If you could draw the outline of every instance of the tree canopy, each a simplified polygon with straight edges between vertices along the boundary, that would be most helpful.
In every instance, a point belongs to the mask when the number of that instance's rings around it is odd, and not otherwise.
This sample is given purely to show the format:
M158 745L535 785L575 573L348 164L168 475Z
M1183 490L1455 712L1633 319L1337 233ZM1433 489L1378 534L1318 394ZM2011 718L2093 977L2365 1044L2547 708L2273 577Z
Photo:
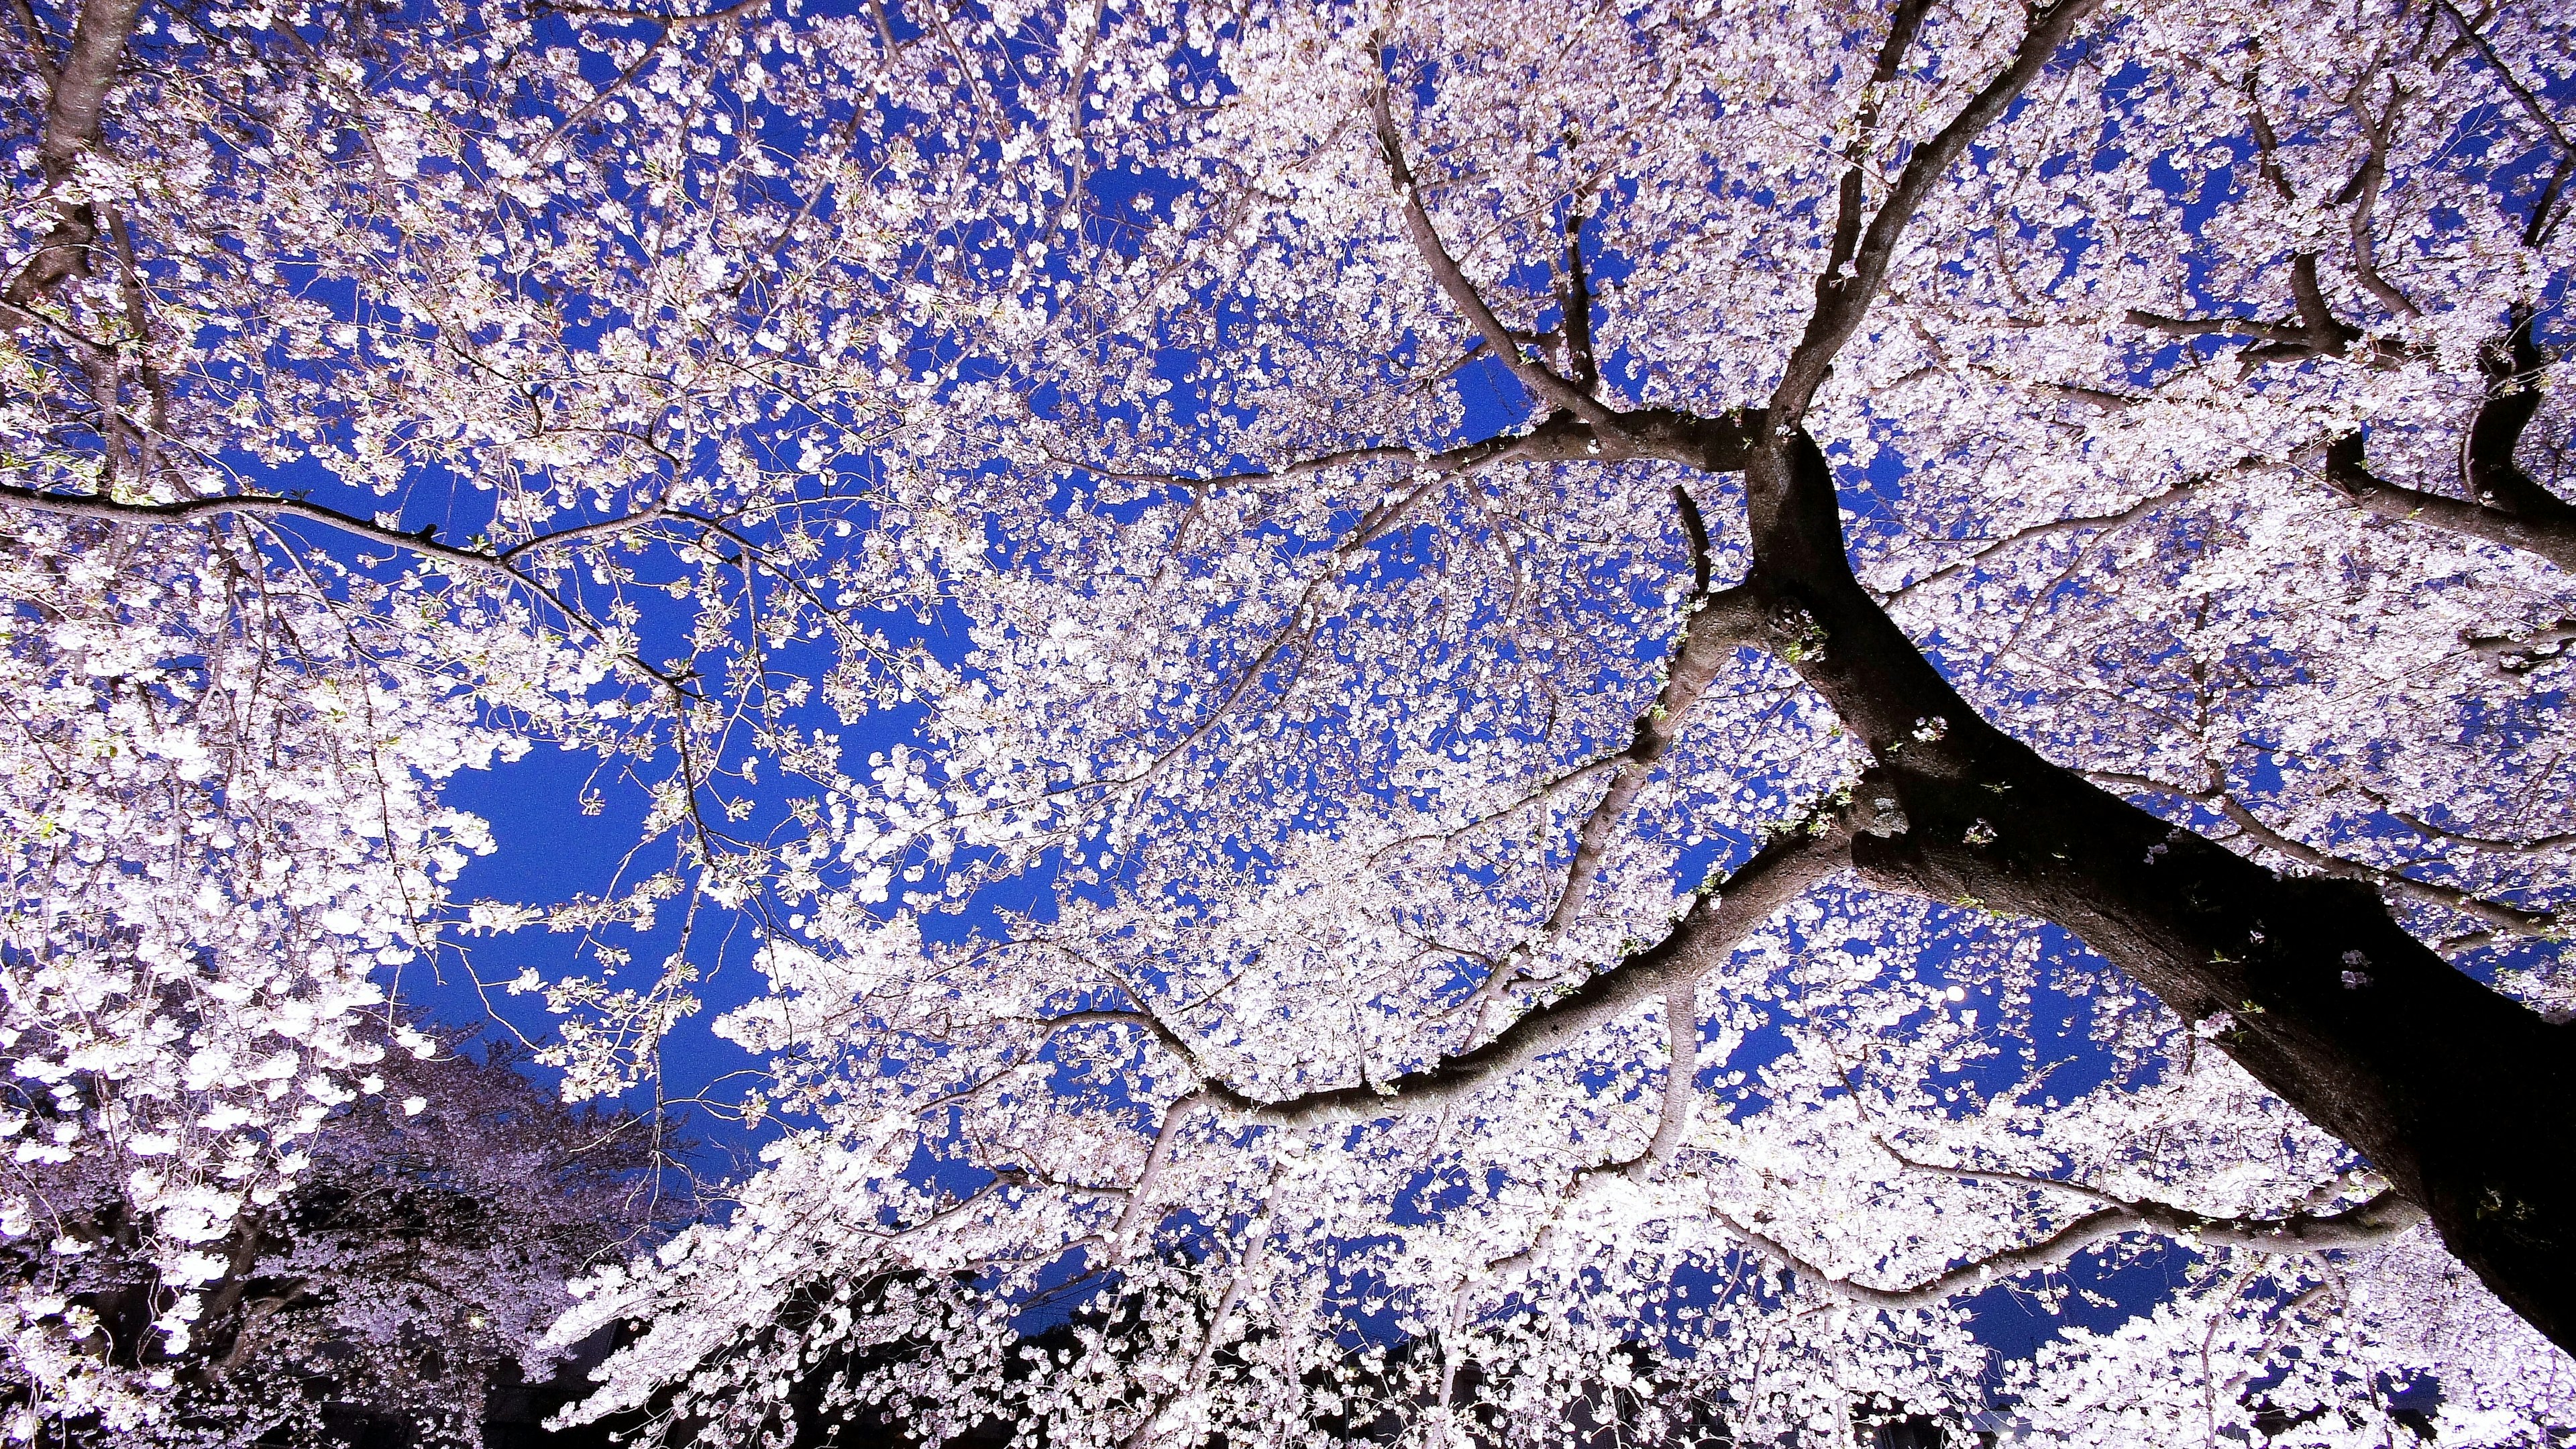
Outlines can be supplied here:
M2548 5L2409 0L1277 5L753 0L709 12L431 0L255 7L24 0L3 27L17 165L0 336L7 906L0 962L12 1094L12 1435L183 1431L174 1366L235 1329L267 1220L381 1112L387 1048L440 1054L394 1004L429 971L545 1000L567 1100L641 1093L720 967L760 982L708 1014L757 1081L716 1104L770 1135L706 1217L627 1262L593 1234L552 1345L619 1336L586 1405L674 1441L748 1443L892 1402L927 1442L1002 1419L1063 1445L1300 1442L1381 1413L1425 1445L1519 1441L1607 1391L1757 1443L1847 1432L1863 1403L2077 1439L2373 1444L2418 1421L2449 1443L2544 1443L2576 1421L2576 984L2562 951L2576 864L2568 674L2576 628L2576 414L2563 401L2576 17ZM597 765L565 813L634 801L635 829L577 898L509 895L455 782L569 751ZM107 1235L136 1264L151 1334L105 1331L76 1261ZM2008 1292L2069 1319L2035 1354L2004 1355L1970 1309ZM2081 1311L2126 1264L2170 1280L2122 1320ZM1016 1335L1086 1304L1049 1348Z

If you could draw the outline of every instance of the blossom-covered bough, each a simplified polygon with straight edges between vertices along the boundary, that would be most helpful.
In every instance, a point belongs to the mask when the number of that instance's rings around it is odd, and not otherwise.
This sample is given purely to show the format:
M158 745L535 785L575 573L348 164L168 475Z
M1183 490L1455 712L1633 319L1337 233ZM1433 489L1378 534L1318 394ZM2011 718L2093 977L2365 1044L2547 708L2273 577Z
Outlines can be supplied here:
M25 791L19 880L85 866L58 944L12 938L10 1008L61 1122L184 1166L134 1181L168 1260L167 1354L219 1240L361 1076L373 968L539 923L588 932L596 975L552 982L573 1094L630 1086L694 996L688 943L639 990L613 931L678 908L747 925L768 990L716 1023L769 1067L747 1110L783 1128L724 1216L586 1281L556 1340L628 1334L583 1413L710 1441L817 1432L886 1401L927 1441L1000 1416L1067 1443L1287 1442L1374 1420L1428 1443L1527 1438L1585 1395L1721 1418L1741 1443L1842 1429L1863 1402L1965 1417L2001 1388L2036 1430L2381 1443L2401 1380L2436 1378L2447 1437L2525 1443L2566 1422L2576 1294L2560 909L2569 887L2567 410L2557 400L2576 39L2548 8L2402 3L1247 7L1103 4L173 16L101 4L22 20L38 163L25 182L10 490ZM671 858L571 904L447 901L478 825L435 807L448 773L536 738L596 750L650 799L642 840ZM1993 1285L2071 1313L2101 1270L2144 1254L2174 1268L2172 1297L2000 1367L1964 1304ZM31 1284L16 1364L54 1414L89 1413L75 1317ZM295 477L469 501L441 538ZM913 744L846 761L832 725L902 703ZM250 1053L285 1021L334 1030L331 1062ZM112 85L80 37L171 50ZM153 714L213 701L227 724L192 737ZM79 946L137 981L39 966ZM77 785L117 803L77 817L45 802ZM117 956L146 910L173 943Z
M1294 1437L1363 1380L1426 1438L1535 1431L1634 1337L1753 1437L1815 1427L1865 1394L1966 1411L1981 1350L1961 1333L1961 1294L2074 1262L2085 1249L2163 1236L2200 1255L2186 1299L2109 1337L2076 1330L2017 1391L2034 1419L2077 1428L2122 1371L2188 1379L2129 1406L2161 1435L2281 1421L2320 1439L2382 1433L2389 1383L2437 1373L2459 1433L2511 1442L2559 1419L2569 1295L2566 1065L2554 944L2567 836L2554 724L2566 588L2551 336L2565 268L2564 30L2542 13L2405 6L2105 8L2075 3L1855 12L1672 6L1551 16L1466 4L1286 14L923 12L920 44L1001 46L1012 89L955 124L1029 170L991 386L946 394L988 455L937 485L986 545L954 592L975 646L857 839L899 838L915 869L816 888L763 958L774 990L719 1026L775 1060L792 1132L735 1216L606 1281L561 1332L645 1320L596 1402L743 1434L896 1395L932 1438L997 1413L1084 1443ZM1072 1274L1125 1305L1035 1389L1000 1372L1006 1303ZM1057 866L1054 899L953 947L923 942L939 911L999 900L1032 862ZM803 1367L855 1343L909 1346L790 1412ZM849 1287L888 1262L976 1285L857 1307ZM1401 1388L1350 1361L1380 1331L1436 1345ZM2532 1326L2480 1306L2426 1234Z
M802 173L817 186L781 201L774 151L709 145L767 85L807 80L760 70L754 6L661 25L609 10L566 18L468 6L215 9L110 1L15 7L0 25L10 144L20 147L0 308L0 591L6 591L5 909L0 958L10 1180L0 1188L0 1230L27 1246L6 1291L8 1434L195 1435L169 1408L203 1359L244 1341L244 1284L271 1271L319 1134L347 1131L386 1083L386 1050L437 1054L386 1002L405 972L458 971L469 936L540 920L595 939L672 901L742 900L761 845L729 833L718 782L782 705L819 685L765 667L763 647L846 624L813 542L854 506L807 456L815 417L772 408L810 389L859 431L891 389L802 346L819 287L851 318L886 233L835 215L831 189L864 179L826 160ZM661 808L606 891L553 913L450 909L456 873L493 844L484 822L440 803L454 773L518 759L536 740L597 752L601 781L635 780ZM585 1091L614 1090L639 1069L614 1033L565 1033L551 1051ZM566 995L666 1021L688 1009L683 966L634 988L580 982ZM684 32L729 63L684 65L665 42ZM882 640L854 624L833 637L860 661ZM699 598L708 628L645 612ZM676 628L682 647L647 659L643 637Z

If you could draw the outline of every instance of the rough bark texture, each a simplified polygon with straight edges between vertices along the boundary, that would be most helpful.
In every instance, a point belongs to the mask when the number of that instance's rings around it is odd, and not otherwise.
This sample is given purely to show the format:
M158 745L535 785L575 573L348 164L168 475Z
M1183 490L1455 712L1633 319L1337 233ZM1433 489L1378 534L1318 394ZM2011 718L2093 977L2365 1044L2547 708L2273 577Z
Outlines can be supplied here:
M1878 756L1863 793L1895 802L1906 828L1855 837L1853 864L1879 887L2058 922L2119 965L2188 1021L2229 1017L2214 1042L2274 1093L2361 1152L2404 1196L2425 1208L2448 1246L2496 1295L2564 1348L2576 1344L2576 1033L2471 980L2408 933L2367 886L2325 878L2284 878L2249 859L2096 788L1984 723L1856 582L1845 557L1829 464L1802 434L1748 460L1755 564L1751 585L1800 636L1785 656Z
M88 251L99 235L98 214L90 202L64 194L74 177L79 161L100 142L107 95L140 9L140 0L89 0L81 8L68 53L51 83L45 123L38 150L39 168L52 201L55 224L37 251L25 262L2 295L13 319L23 319L25 306L71 278L88 273ZM30 44L42 45L41 37L31 37Z

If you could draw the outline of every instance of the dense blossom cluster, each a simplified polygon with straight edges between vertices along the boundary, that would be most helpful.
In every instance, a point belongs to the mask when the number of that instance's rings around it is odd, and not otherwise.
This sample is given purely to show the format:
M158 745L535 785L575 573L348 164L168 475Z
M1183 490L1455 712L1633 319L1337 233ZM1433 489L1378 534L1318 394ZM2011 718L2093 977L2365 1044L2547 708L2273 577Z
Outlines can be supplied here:
M1741 1443L1844 1430L1872 1403L1969 1422L2007 1400L2038 1434L2374 1445L2416 1413L2452 1443L2536 1444L2570 1422L2576 1378L2510 1277L2527 1177L2466 1207L2399 1124L2319 1094L2430 970L2566 1015L2560 911L2576 881L2564 711L2576 546L2561 388L2576 24L2542 4L1813 4L1309 5L795 3L673 13L458 5L203 13L88 0L23 12L10 66L23 145L4 340L10 915L0 957L18 1099L6 1231L32 1248L10 1326L24 1421L153 1423L253 1216L309 1173L315 1135L383 1111L388 981L422 958L472 972L539 927L583 942L546 1059L575 1099L634 1087L726 931L750 937L767 990L713 1024L766 1065L743 1109L780 1132L724 1213L580 1282L556 1347L638 1324L580 1413L747 1444L896 1402L925 1441L1013 1417L1062 1444L1289 1442L1381 1420L1425 1445L1537 1436L1580 1400L1720 1418ZM648 802L634 852L578 901L453 899L484 826L439 803L443 781L558 744ZM2096 1276L2142 1260L2184 1285L2150 1310L2001 1365L1964 1305L1991 1289L2071 1312ZM148 1347L58 1285L111 1233L153 1266ZM1070 1349L1014 1343L1052 1302L1076 1304ZM874 716L912 736L861 761L841 733ZM638 967L630 934L677 914L679 947Z
M185 1348L205 1289L227 1275L239 1224L293 1188L326 1118L385 1080L384 980L434 928L427 916L467 852L490 847L479 822L436 805L434 782L469 759L490 760L496 745L456 688L375 667L364 639L311 598L261 593L241 557L147 536L118 559L89 523L36 521L12 528L11 597L52 605L14 619L8 659L14 700L9 762L5 1049L15 1098L4 1122L15 1170L0 1216L12 1238L46 1244L71 1272L106 1238L140 1238L169 1296L156 1323L174 1352ZM60 1335L81 1333L50 1273L14 1280L11 1316L20 1352L42 1360ZM276 658L275 639L304 635L316 646L299 658ZM106 1162L115 1191L103 1200L72 1185L97 1183ZM67 1406L91 1404L86 1390L64 1385Z
M1103 15L1077 46L991 20L1061 68L1019 63L994 148L1057 156L1031 188L1091 186L1098 215L1058 242L1009 205L1014 312L981 346L1026 402L959 387L950 416L1011 464L948 475L985 537L952 597L975 627L969 677L930 705L927 751L884 761L835 836L887 861L813 890L764 958L776 991L718 1028L778 1057L776 1103L827 1124L794 1132L733 1223L681 1239L644 1273L601 1280L564 1332L633 1315L655 1322L599 1402L760 1425L815 1345L916 1337L948 1347L852 1391L917 1395L932 1435L1002 1411L1075 1441L1293 1431L1377 1314L1442 1351L1390 1400L1432 1441L1510 1401L1538 1427L1565 1402L1535 1386L1604 1372L1600 1332L1690 1342L1739 1433L1811 1430L1870 1393L1966 1416L1980 1375L1950 1295L2038 1267L2094 1212L2197 1246L2207 1287L2113 1335L2070 1334L2019 1393L2048 1428L2086 1435L2098 1403L2226 1334L2238 1365L2124 1407L2144 1438L2282 1421L2323 1443L2384 1433L2387 1383L2440 1378L2449 1434L2516 1443L2565 1416L2556 1350L2494 1319L2416 1235L2328 1263L2225 1228L2365 1213L2373 1182L2210 1047L2230 1023L2177 1020L2056 933L1855 889L1811 894L1696 980L1693 1102L1674 1109L1662 1014L1600 1020L1532 1068L1445 1092L1439 1066L1664 931L1693 889L1835 799L1869 754L1786 666L1835 642L1796 636L1702 676L1651 775L1620 759L1660 725L1718 582L1744 570L1743 493L1695 468L1556 444L1580 409L1561 397L1493 432L1522 403L1439 264L1452 261L1533 366L1597 374L1620 405L1719 415L1773 388L1831 270L1837 185L1870 200L2032 28L2020 7L1929 10L1886 81L1865 63L1886 23L1833 11L1602 10L1559 30L1500 7L1425 6L1391 14L1285 9L1214 35L1189 14ZM1839 472L1855 566L1983 712L2055 758L2283 867L2373 880L2424 934L2545 1003L2559 991L2550 909L2567 881L2552 621L2565 609L2564 556L2389 520L2349 471L2443 493L2474 414L2542 377L2495 360L2564 275L2552 120L2521 90L2562 84L2568 41L2537 13L2322 6L2261 15L2149 8L2099 18L1920 202L1878 298L1806 417ZM779 1332L797 1295L889 1262L1038 1286L1071 1254L1168 1331L1013 1396L978 1332L899 1314ZM1063 865L1050 909L926 953L911 918L1005 881L1049 845ZM1736 1284L1699 1318L1664 1317L1683 1266L1791 1270L1777 1297ZM2521 455L2547 479L2564 419L2544 393ZM1555 1305L1562 1331L1515 1338L1515 1303ZM1363 1094L1321 1113L1264 1109L1349 1085ZM1446 259L1406 219L1407 172Z
M0 1246L13 1282L44 1285L61 1304L27 1313L10 1362L20 1385L57 1394L14 1403L12 1433L21 1439L69 1430L134 1445L367 1442L366 1425L392 1426L402 1443L478 1445L495 1390L548 1380L566 1354L545 1344L546 1331L570 1302L566 1279L688 1211L687 1199L659 1195L649 1125L636 1118L575 1112L547 1099L505 1052L480 1063L443 1051L423 1058L396 1052L381 1065L381 1088L334 1112L289 1183L242 1206L215 1244L226 1260L192 1303L173 1313L150 1214L165 1210L118 1179L118 1154L90 1154L87 1170L46 1174L51 1208L99 1231L75 1256L32 1234ZM190 1331L183 1351L158 1351L175 1317ZM66 1342L65 1320L95 1336Z
M245 1241L312 1164L315 1134L385 1089L385 1054L434 1050L387 1011L388 989L447 932L491 923L449 913L446 892L466 858L492 848L483 822L439 804L441 781L518 757L539 737L645 762L676 745L693 784L692 731L726 731L739 714L691 716L679 676L637 659L632 575L603 546L658 527L675 547L723 532L725 511L795 489L793 466L723 468L761 413L729 380L764 373L756 318L708 323L733 280L705 262L733 232L776 223L756 207L684 207L695 241L650 210L641 172L711 194L754 175L754 160L688 146L709 76L695 68L643 89L621 134L637 179L511 183L510 150L585 118L578 46L537 44L526 16L181 12L113 5L46 10L10 43L11 122L38 159L11 205L29 244L5 296L8 633L6 1019L12 1168L0 1228L48 1248L57 1267L12 1281L9 1316L23 1433L50 1415L93 1416L120 1433L157 1413L174 1373L134 1356L185 1355L206 1300L239 1283ZM122 1338L61 1281L110 1240L155 1265L150 1331Z

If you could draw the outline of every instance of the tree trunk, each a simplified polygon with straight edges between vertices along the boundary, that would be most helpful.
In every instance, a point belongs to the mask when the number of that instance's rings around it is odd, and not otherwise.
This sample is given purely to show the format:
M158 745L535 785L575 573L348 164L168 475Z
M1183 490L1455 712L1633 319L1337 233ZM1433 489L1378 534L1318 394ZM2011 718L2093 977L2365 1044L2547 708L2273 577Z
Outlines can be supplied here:
M2287 878L2102 791L1984 723L1858 583L1848 567L1829 464L1802 433L1747 458L1756 590L1785 657L1877 755L1862 790L1902 812L1902 825L1855 839L1854 865L1881 888L2055 921L2116 963L2187 1021L2215 1025L2214 1044L2320 1127L2341 1137L2430 1215L2449 1249L2503 1301L2563 1348L2576 1351L2576 1033L2463 976L2400 926L2369 887L2327 878Z

